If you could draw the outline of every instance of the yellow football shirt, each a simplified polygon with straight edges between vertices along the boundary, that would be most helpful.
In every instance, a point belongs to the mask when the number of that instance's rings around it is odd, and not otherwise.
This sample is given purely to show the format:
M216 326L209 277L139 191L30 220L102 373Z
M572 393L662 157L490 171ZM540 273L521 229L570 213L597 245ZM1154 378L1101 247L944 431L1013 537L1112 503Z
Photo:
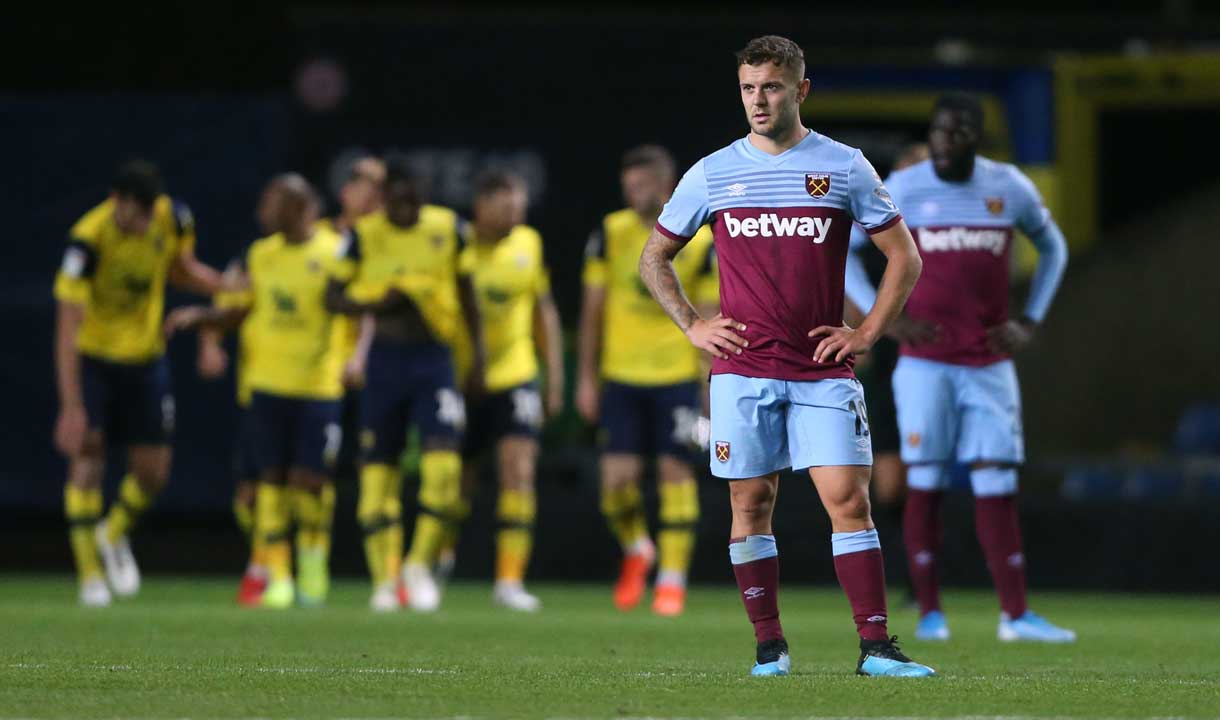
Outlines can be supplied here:
M108 199L84 215L69 231L68 247L54 285L54 295L58 300L83 305L84 316L76 344L82 354L112 362L134 364L148 362L164 353L164 342L161 325L169 270L179 255L194 251L195 235L193 216L185 205L163 195L155 201L152 221L144 235L129 235L120 230L114 220L114 202Z
M250 312L243 324L242 372L246 386L252 391L297 398L327 400L339 398L343 392L341 376L344 357L336 316L326 309L326 287L332 277L342 277L343 240L329 230L317 229L311 239L299 245L288 244L279 233L255 242L247 254L247 265L250 282Z
M459 273L472 277L481 316L487 360L485 383L490 392L499 392L534 380L540 370L534 339L534 316L538 298L550 291L549 279L544 262L541 236L534 228L519 224L506 236L494 244L486 245L473 241L467 242L459 257Z
M345 361L353 355L359 339L360 329L360 318L338 314L335 319L338 329L337 336L341 345L341 352ZM335 229L334 221L329 218L323 218L316 223L319 228L338 235L343 235Z
M383 210L357 221L355 240L347 255L353 266L353 280L349 289L351 296L362 301L377 300L392 286L412 298L436 340L452 346L456 355L468 344L457 291L457 257L461 247L458 215L451 210L434 205L425 205L421 208L418 222L412 227L402 228L391 223Z
M639 275L638 262L651 230L633 210L625 209L606 215L602 224L591 236L586 251L583 281L586 285L606 288L601 353L601 374L604 379L632 385L657 386L698 380L700 373L699 353L654 300ZM711 229L704 226L675 257L674 266L678 276L695 304L718 302L718 277Z

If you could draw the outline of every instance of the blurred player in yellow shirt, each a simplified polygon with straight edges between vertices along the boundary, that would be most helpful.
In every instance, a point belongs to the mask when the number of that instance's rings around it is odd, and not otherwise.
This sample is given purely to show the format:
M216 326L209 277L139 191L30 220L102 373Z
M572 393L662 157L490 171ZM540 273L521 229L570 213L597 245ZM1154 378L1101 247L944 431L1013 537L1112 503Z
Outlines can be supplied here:
M141 581L127 535L164 486L169 474L174 411L161 329L166 282L193 292L211 294L219 285L219 273L194 259L195 229L189 208L163 194L158 168L146 161L132 161L119 168L109 198L82 217L69 231L68 246L53 291L58 302L55 357L61 409L55 427L55 445L69 460L65 508L80 585L80 602L90 607L110 604L112 591L119 596L135 595ZM107 447L126 448L128 471L108 515L103 519L102 485Z
M251 430L244 418L249 405L250 393L244 379L243 362L239 359L238 378L238 406L243 409L243 420L238 427L234 469L237 480L233 504L234 512L238 525L251 541L251 555L238 592L238 604L253 606L260 604L267 578L257 535L254 530L257 474L254 470ZM356 479L359 444L359 398L364 379L364 370L373 329L371 316L355 318L340 315L335 320L344 358L343 376L344 394L341 413L342 440L332 475L337 480ZM318 226L342 236L350 232L357 220L379 210L381 203L381 190L385 175L384 163L374 155L363 155L351 161L343 183L338 190L339 212L333 217L320 220ZM274 230L276 219L266 214L275 209L268 201L276 196L278 189L274 183L265 190L258 212L260 226L270 235ZM220 345L220 333L208 330L201 330L201 366L210 357L223 355ZM240 302L241 294L222 293L217 296L217 307L227 307L236 299ZM332 509L336 493L333 480L328 479L322 495ZM209 365L205 376L215 377L223 373L223 362ZM241 358L245 357L245 345L249 344L243 323L239 342Z
M344 239L316 223L319 200L304 178L290 173L275 178L262 199L260 213L272 219L277 232L252 244L245 261L249 289L211 307L199 306L176 309L166 321L166 333L193 328L227 329L242 326L243 356L241 383L251 392L248 419L258 480L255 528L270 578L260 602L264 607L287 608L296 599L309 606L324 603L329 587L328 561L334 497L325 493L341 440L339 420L344 349L337 317L327 309L326 292L333 277L343 278ZM293 522L298 528L297 565L299 581L294 588L289 533Z
M454 211L423 203L421 182L401 158L388 159L384 191L385 209L360 220L347 250L354 280L348 285L333 284L329 298L331 309L351 315L374 314L375 333L368 357L364 392L361 402L361 446L360 497L357 510L373 584L370 606L377 611L398 610L405 597L413 609L426 612L439 608L440 592L432 573L445 537L462 516L460 442L466 422L465 401L458 387L455 359L470 366L471 387L478 393L485 366L478 308L469 277L458 277L459 221ZM403 562L400 461L409 427L416 427L421 441L419 512L410 551Z
M563 368L561 328L544 261L542 239L536 230L524 224L529 193L522 177L493 169L476 177L472 224L467 225L467 242L459 258L459 273L471 279L477 296L487 354L484 395L471 399L463 456L464 488L468 496L477 480L480 463L494 456L498 489L494 603L514 610L533 611L540 607L539 599L525 590L524 579L531 552L536 508L535 479L539 447L538 436L545 417L559 413L563 402ZM539 376L545 366L546 380L540 393ZM457 542L454 532L449 543Z
M668 318L639 279L637 261L653 227L676 184L675 163L666 149L646 145L629 151L623 158L621 181L627 208L607 215L589 239L583 276L584 294L580 327L577 409L588 422L600 424L602 510L625 555L613 600L621 611L638 606L657 553L648 531L640 485L646 455L655 455L660 499L659 564L652 611L661 615L678 615L684 610L686 582L699 512L697 486L691 460L701 416L700 379L704 371L698 353ZM695 235L673 262L685 286L694 290L694 301L714 314L719 295L712 233L705 226Z

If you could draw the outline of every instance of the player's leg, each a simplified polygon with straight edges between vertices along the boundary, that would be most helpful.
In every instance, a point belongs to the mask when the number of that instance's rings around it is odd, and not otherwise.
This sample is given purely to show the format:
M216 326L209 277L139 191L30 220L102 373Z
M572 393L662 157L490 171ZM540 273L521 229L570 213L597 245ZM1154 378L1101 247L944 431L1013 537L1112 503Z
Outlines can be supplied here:
M949 484L948 464L953 460L960 425L953 366L904 356L900 359L893 375L893 386L900 435L902 460L908 464L907 479L908 490L903 521L903 536L911 585L919 608L920 620L915 632L917 638L923 640L948 640L950 632L941 607L939 583L941 545L944 533L942 507L944 496Z
M87 421L87 427L81 452L68 459L67 475L64 492L64 506L71 548L79 582L79 600L82 605L90 607L108 606L111 602L111 592L105 581L103 567L99 556L95 532L103 511L103 480L105 467L106 425L113 425L112 414L111 384L105 366L86 357L81 358L81 383Z
M111 436L113 443L128 447L128 472L122 480L117 497L105 519L97 527L97 542L112 589L120 596L130 596L138 592L140 581L139 571L128 539L139 520L163 489L168 479L171 459L170 441L174 424L174 403L169 384L168 368L163 359L147 365L117 370L118 385L115 397L115 428Z
M292 490L293 517L297 530L298 599L302 605L317 606L324 604L329 590L329 554L334 502L334 486L330 474L335 465L341 443L340 406L339 401L297 401L292 441L293 457L288 482Z
M935 674L930 668L913 662L899 651L893 639L889 637L884 565L879 538L871 516L869 486L871 475L871 437L861 385L855 380L833 379L802 383L788 383L790 405L786 424L793 468L807 468L832 523L832 552L837 576L849 601L860 641L859 675L924 676Z
M536 470L539 445L537 437L543 420L542 400L537 388L531 384L518 387L499 395L494 402L498 407L492 408L496 421L496 460L499 491L497 510L496 561L494 599L497 604L516 610L531 612L540 609L540 600L525 590L524 580L533 546L534 525L536 516Z
M401 371L402 356L391 347L375 343L369 354L366 381L360 405L360 432L361 458L357 515L372 586L370 608L380 612L394 611L400 607L398 588L401 559L401 474L398 462L404 448L407 433L408 389Z
M1002 613L997 635L1003 641L1025 640L1047 642L1073 642L1076 636L1073 631L1057 627L1030 610L1027 604L1026 567L1017 506L1018 468L1024 459L1019 387L1013 362L1006 361L979 368L960 368L959 396L962 407L962 434L958 459L971 464L970 478L975 498L976 532L998 595Z
M631 610L639 604L646 587L647 575L655 560L655 547L649 535L641 487L646 426L642 398L649 390L607 381L603 388L601 407L600 507L603 514L623 553L622 563L613 594L615 606L622 611Z
M901 544L902 523L906 499L906 467L900 456L901 446L892 387L892 375L898 359L898 346L892 340L886 339L877 343L869 353L869 362L856 364L856 373L864 390L868 408L874 460L871 486L872 511L884 544L890 551L886 555L887 586L892 590L900 584L908 584L905 554L893 551ZM912 590L909 598L914 599Z
M101 518L103 506L102 481L105 464L102 436L99 431L92 430L87 433L83 453L69 459L67 479L64 494L65 517L69 528L69 538L79 583L79 600L82 605L90 607L108 606L111 601L111 594L105 580L97 546L95 529Z
M729 554L737 584L756 637L756 654L752 674L760 676L787 675L790 669L788 647L779 619L778 592L779 566L777 545L771 527L771 519L778 490L778 471L790 465L785 422L785 402L781 394L784 382L731 375L713 375L710 384L710 459L713 476L728 480L732 515Z
M665 616L679 615L684 610L686 581L694 548L699 511L698 488L694 471L690 462L690 439L694 439L694 426L698 419L699 386L693 383L672 386L656 394L653 409L654 429L658 454L657 466L660 526L657 533L658 553L658 570L654 592L653 612Z
M466 423L465 400L456 388L452 363L447 348L439 348L434 356L425 356L419 367L418 392L413 398L410 416L411 423L419 429L421 441L419 508L411 544L402 569L411 608L422 611L434 611L440 606L440 591L432 573L446 534L459 521L458 516L461 505L461 439Z
M249 414L255 465L259 476L255 505L255 524L268 577L267 585L260 597L260 606L278 609L288 608L294 603L295 591L292 570L291 543L291 524L292 512L288 473L292 457L289 437L292 421L291 412L287 409L285 399L256 392L252 398Z

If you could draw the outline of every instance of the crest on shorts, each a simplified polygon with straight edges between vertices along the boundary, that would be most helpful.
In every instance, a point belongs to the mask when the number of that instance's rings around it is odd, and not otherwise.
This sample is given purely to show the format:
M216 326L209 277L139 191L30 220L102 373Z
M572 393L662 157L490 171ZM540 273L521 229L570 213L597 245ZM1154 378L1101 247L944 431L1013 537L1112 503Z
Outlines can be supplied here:
M907 444L912 447L919 447L922 441L922 438L920 434L916 432L911 432L907 437Z
M805 186L809 195L814 198L823 198L828 194L831 184L831 177L829 173L805 173Z
M1005 203L1003 197L989 197L985 199L985 205L988 211L993 215L1000 215L1003 211L1005 207Z
M716 441L715 446L715 452L717 460L722 463L727 463L730 458L730 443L726 441Z

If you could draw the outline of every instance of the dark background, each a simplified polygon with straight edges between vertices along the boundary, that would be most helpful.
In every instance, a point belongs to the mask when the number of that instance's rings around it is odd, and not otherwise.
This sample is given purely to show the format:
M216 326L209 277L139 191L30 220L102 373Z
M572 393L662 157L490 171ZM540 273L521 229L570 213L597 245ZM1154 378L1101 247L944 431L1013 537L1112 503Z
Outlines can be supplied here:
M199 256L219 266L255 237L253 206L262 183L275 172L297 169L330 191L333 159L356 148L407 151L432 177L433 198L464 211L469 179L484 164L511 164L532 181L531 223L542 230L565 328L574 331L579 309L579 271L584 239L603 214L619 207L618 160L626 148L650 141L668 146L684 166L746 132L734 86L732 53L756 34L781 33L803 44L814 89L900 85L926 89L959 86L1025 98L1009 107L1016 161L1045 163L1055 152L1048 128L1052 102L1011 84L1016 70L1037 82L1057 53L1137 53L1218 47L1220 6L1179 1L1155 3L987 3L987 12L958 12L952 3L871 2L862 10L824 4L581 5L502 4L109 4L73 11L24 9L0 30L0 154L7 167L3 208L7 233L0 270L0 391L5 402L0 457L0 569L67 569L69 559L58 513L63 467L49 444L54 414L51 283L69 224L104 196L113 167L126 157L146 156L160 163L172 193L190 202L199 223ZM1136 107L1105 115L1100 128L1102 243L1073 262L1041 344L1022 360L1031 463L1026 479L1032 579L1048 584L1135 589L1219 589L1218 576L1188 562L1196 547L1214 547L1220 474L1206 443L1182 444L1184 418L1197 409L1206 436L1211 406L1220 398L1214 324L1206 315L1220 294L1210 268L1218 246L1210 223L1177 229L1178 218L1198 217L1220 197L1216 106L1169 113ZM193 341L179 338L169 348L180 416L173 482L136 546L153 572L239 570L242 542L228 521L232 380L207 385L193 375ZM613 545L598 516L588 431L569 413L548 429L536 576L604 577L613 559ZM781 509L780 532L817 539L797 555L808 559L805 579L830 580L825 521L810 488L792 489ZM867 128L814 119L814 128L863 147L883 173L894 147L924 135L922 122L877 123ZM708 480L696 580L727 577L721 546L727 508L718 483ZM950 570L964 581L984 581L965 504L952 517ZM490 563L487 490L463 545L462 574L485 575ZM342 490L335 567L358 573L359 551L350 527L353 487ZM306 101L314 74L334 70L343 78L335 104L321 109ZM1052 551L1083 535L1098 549L1067 559ZM965 63L945 60L955 41L971 48ZM1089 345L1078 340L1083 326L1103 328ZM1123 304L1137 284L1146 302ZM189 542L190 559L168 549Z

